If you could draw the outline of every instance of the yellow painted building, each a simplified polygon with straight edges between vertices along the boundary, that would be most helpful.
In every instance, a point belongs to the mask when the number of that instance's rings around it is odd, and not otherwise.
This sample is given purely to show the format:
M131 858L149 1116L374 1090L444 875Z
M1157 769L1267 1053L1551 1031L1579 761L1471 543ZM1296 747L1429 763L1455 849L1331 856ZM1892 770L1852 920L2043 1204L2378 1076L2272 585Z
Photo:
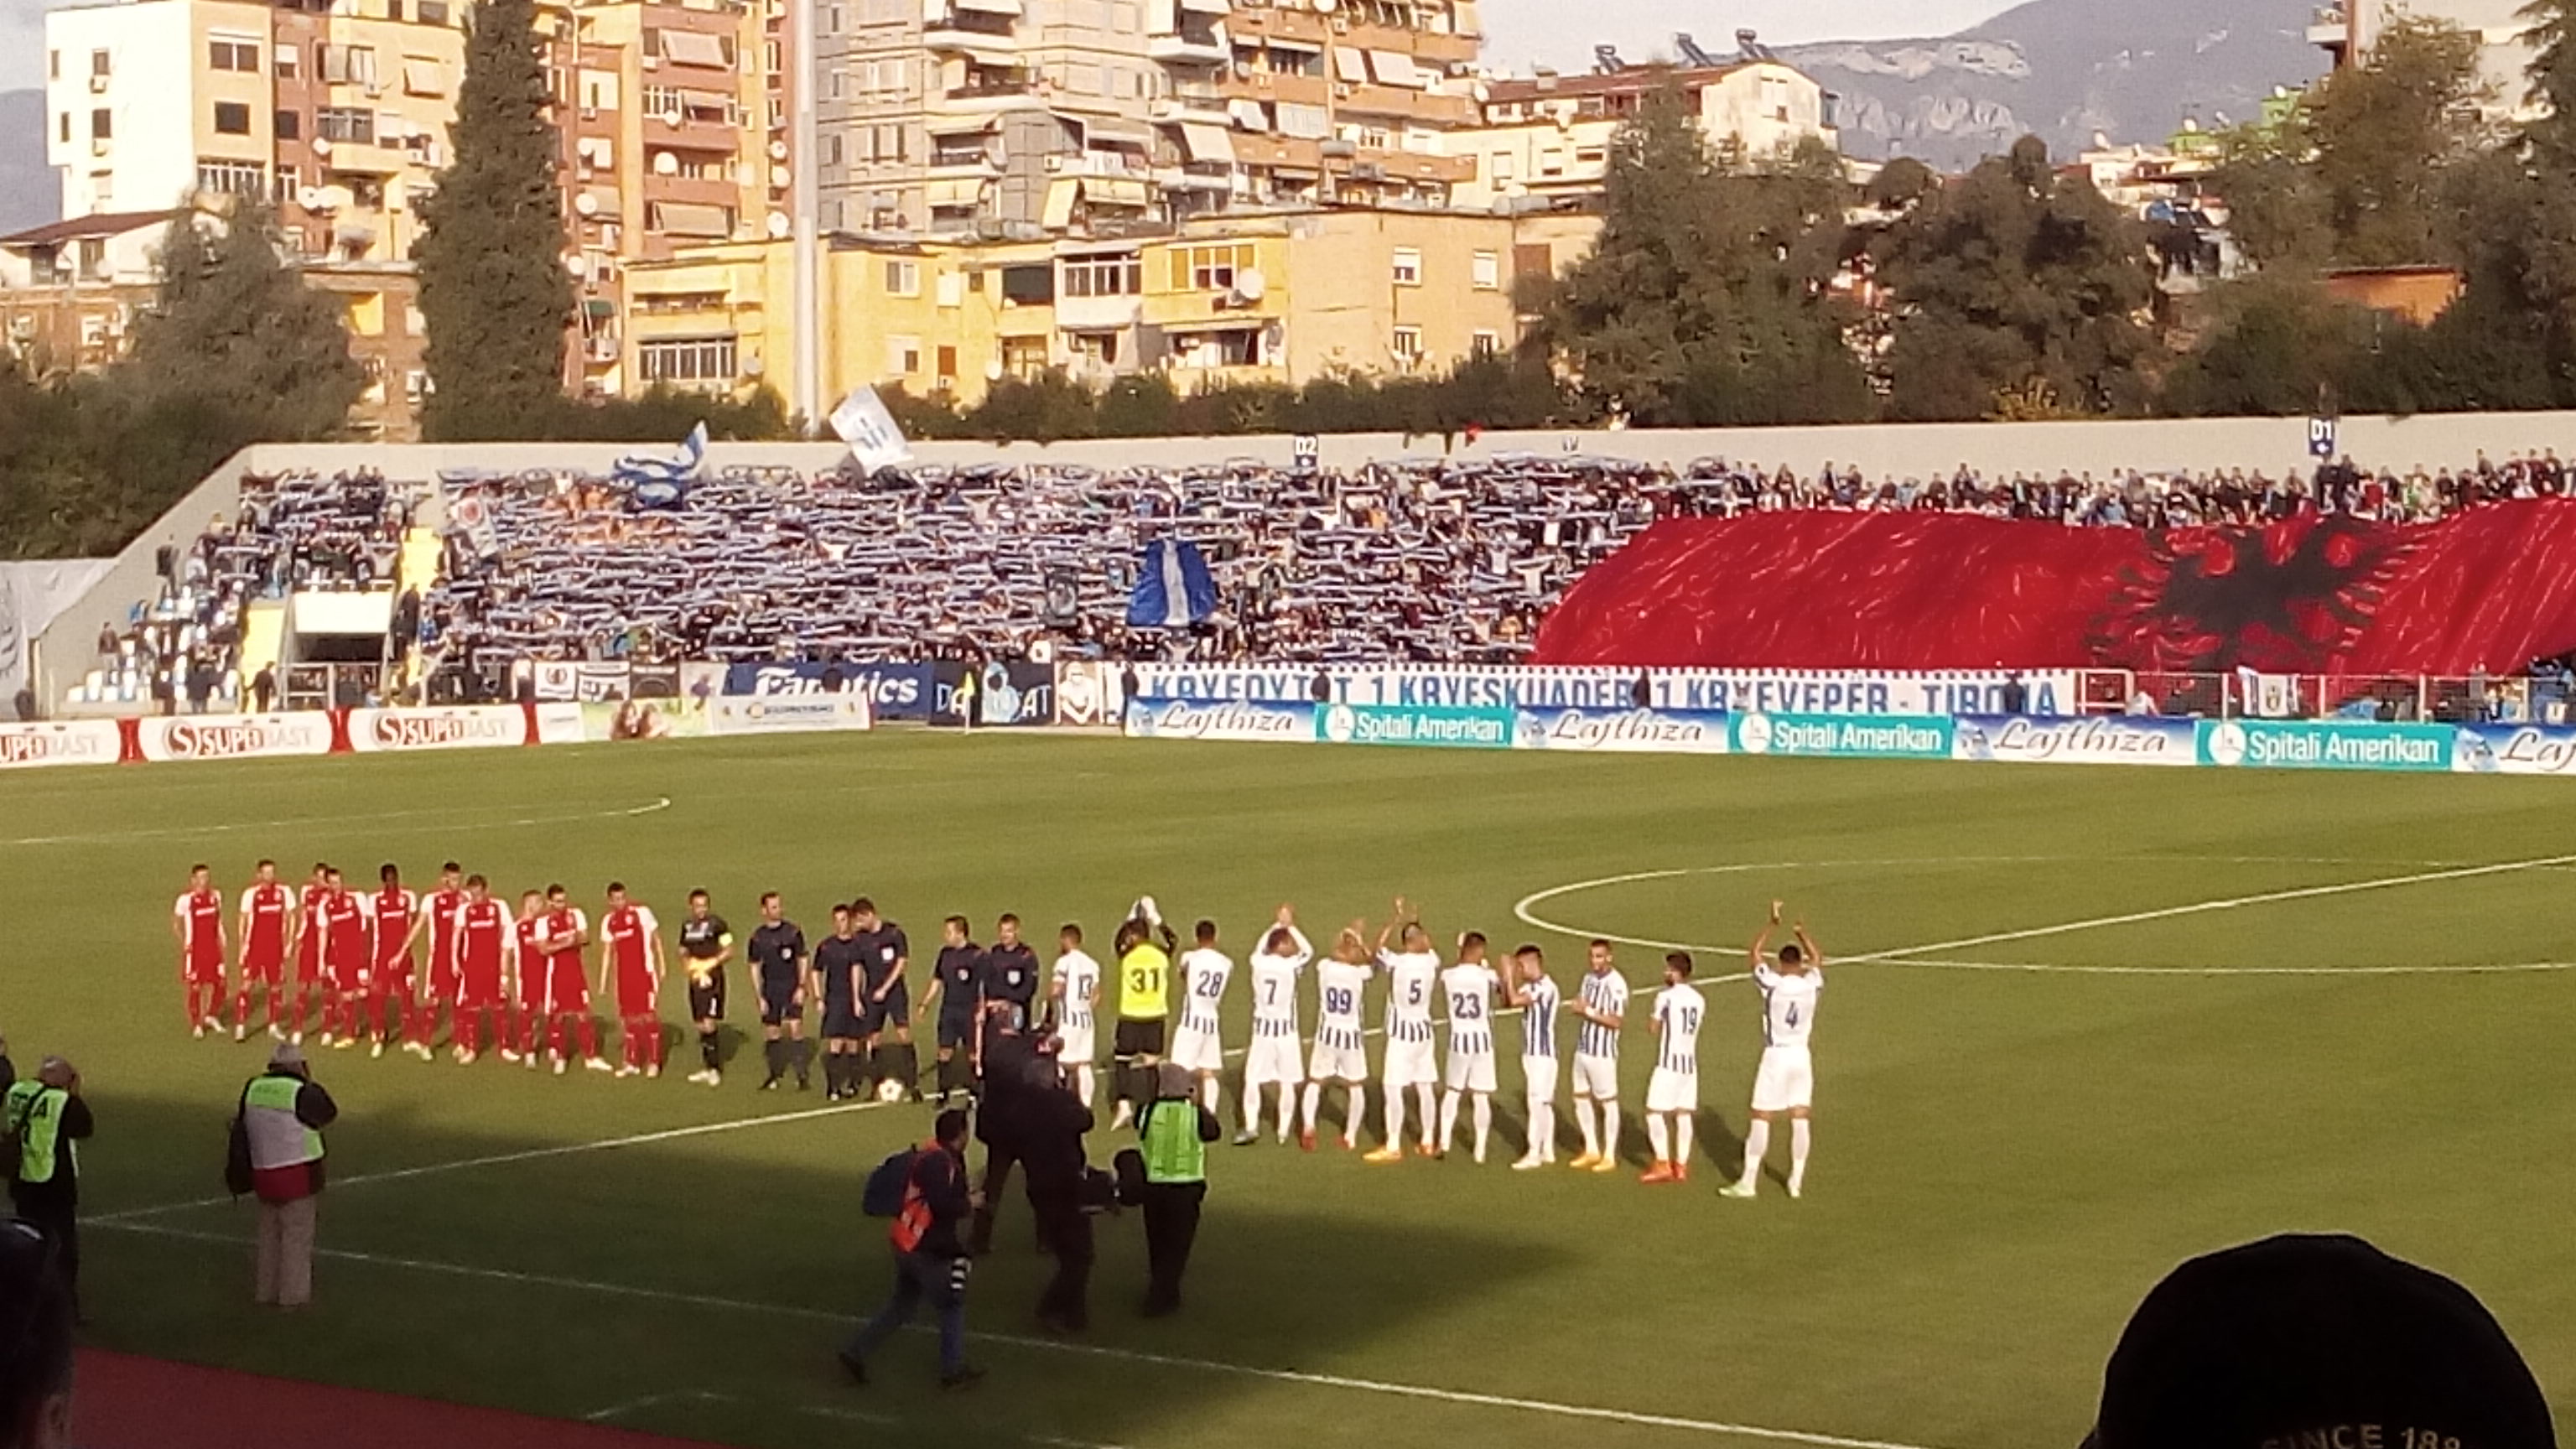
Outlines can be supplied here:
M974 404L999 376L1033 377L1051 368L1098 386L1121 375L1159 370L1186 392L1220 381L1301 383L1333 375L1444 371L1474 354L1510 349L1521 330L1512 302L1516 265L1549 266L1557 247L1518 247L1514 219L1396 210L1341 209L1202 218L1154 237L1111 241L836 238L824 257L821 350L827 399L869 383ZM634 372L718 390L784 382L792 358L791 255L786 243L755 242L689 250L668 262L635 265L628 274Z

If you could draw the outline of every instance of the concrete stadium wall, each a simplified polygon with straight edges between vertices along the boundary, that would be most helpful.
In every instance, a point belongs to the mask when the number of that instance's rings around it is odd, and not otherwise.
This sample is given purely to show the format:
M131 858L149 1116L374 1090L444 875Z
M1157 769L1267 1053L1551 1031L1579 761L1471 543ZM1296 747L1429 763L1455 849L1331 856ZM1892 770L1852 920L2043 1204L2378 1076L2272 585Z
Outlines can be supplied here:
M238 509L242 479L259 450L253 449L234 455L116 556L108 568L77 600L56 617L35 640L32 675L36 692L48 715L57 710L67 691L96 661L96 637L104 624L124 631L136 603L154 598L159 586L155 554L162 545L184 550L195 542L218 515L229 516Z
M2306 421L2294 418L1875 425L1682 431L1489 432L1471 446L1434 435L1332 435L1317 440L1322 464L1338 468L1400 457L1491 457L1505 453L1580 454L1681 466L1709 457L1809 473L1829 463L1858 467L1869 477L1929 476L1967 466L1985 474L2246 469L2278 474L2308 468ZM395 481L425 481L452 470L562 469L601 473L634 445L553 444L262 445L229 461L118 558L115 567L38 641L39 690L51 701L85 669L100 624L123 623L133 603L151 594L154 547L191 541L211 517L236 507L243 474L378 467ZM2340 423L2340 448L2366 467L2435 468L2552 449L2576 459L2576 412L2347 417ZM1285 435L1078 441L1055 444L920 443L920 461L943 464L1054 461L1096 466L1176 466L1239 458L1287 466L1294 441ZM711 465L826 469L846 456L836 444L714 444Z

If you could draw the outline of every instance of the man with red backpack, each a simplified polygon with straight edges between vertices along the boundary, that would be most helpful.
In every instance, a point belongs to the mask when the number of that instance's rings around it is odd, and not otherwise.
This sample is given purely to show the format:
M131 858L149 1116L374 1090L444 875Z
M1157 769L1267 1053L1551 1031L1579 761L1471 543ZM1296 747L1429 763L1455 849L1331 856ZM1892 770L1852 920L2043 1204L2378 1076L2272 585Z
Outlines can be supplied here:
M964 1360L964 1296L971 1264L960 1231L981 1202L981 1193L970 1189L965 1161L970 1119L964 1110L947 1110L936 1117L933 1140L904 1158L891 1159L879 1172L901 1171L902 1188L889 1235L897 1272L892 1295L880 1311L857 1330L836 1357L856 1383L868 1382L866 1361L883 1340L910 1322L926 1300L938 1320L942 1388L964 1388L982 1378L983 1371Z

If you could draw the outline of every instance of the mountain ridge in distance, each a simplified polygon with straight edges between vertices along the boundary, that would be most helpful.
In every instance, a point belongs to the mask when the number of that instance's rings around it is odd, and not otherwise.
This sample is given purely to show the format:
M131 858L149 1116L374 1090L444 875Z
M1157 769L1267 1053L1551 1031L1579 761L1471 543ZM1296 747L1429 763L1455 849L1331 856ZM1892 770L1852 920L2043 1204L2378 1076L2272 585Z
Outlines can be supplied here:
M2160 142L2194 116L2204 128L2252 118L2275 86L2302 86L2324 72L2325 56L2305 42L2309 0L2031 0L1979 25L1942 38L1782 45L1776 52L1839 95L1843 150L1868 160L1908 154L1944 171L1962 170L2029 133L2041 136L2059 158L2070 157L2100 133L2115 142Z

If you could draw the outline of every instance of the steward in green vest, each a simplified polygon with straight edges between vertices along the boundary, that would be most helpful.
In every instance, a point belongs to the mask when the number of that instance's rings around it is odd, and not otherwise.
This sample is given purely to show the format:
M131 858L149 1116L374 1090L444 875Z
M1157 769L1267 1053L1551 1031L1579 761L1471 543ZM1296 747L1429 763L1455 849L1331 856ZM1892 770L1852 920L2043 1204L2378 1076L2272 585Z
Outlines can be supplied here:
M236 1194L253 1193L259 1202L255 1260L255 1301L264 1306L299 1309L311 1300L318 1197L323 1188L326 1150L321 1130L336 1121L338 1107L327 1091L312 1081L300 1048L283 1042L275 1048L268 1071L245 1085L235 1126L227 1181Z
M1142 1313L1159 1318L1180 1307L1180 1286L1194 1243L1206 1191L1205 1148L1222 1134L1219 1119L1197 1101L1195 1075L1177 1064L1163 1063L1156 1074L1157 1093L1138 1121L1145 1180L1143 1198L1149 1265L1149 1285Z
M16 1161L9 1163L11 1200L17 1216L46 1235L53 1244L64 1283L76 1300L80 1253L77 1220L79 1163L76 1143L93 1135L94 1123L90 1109L81 1096L78 1071L62 1057L46 1057L33 1079L13 1083L0 1101L0 1120L18 1143Z

